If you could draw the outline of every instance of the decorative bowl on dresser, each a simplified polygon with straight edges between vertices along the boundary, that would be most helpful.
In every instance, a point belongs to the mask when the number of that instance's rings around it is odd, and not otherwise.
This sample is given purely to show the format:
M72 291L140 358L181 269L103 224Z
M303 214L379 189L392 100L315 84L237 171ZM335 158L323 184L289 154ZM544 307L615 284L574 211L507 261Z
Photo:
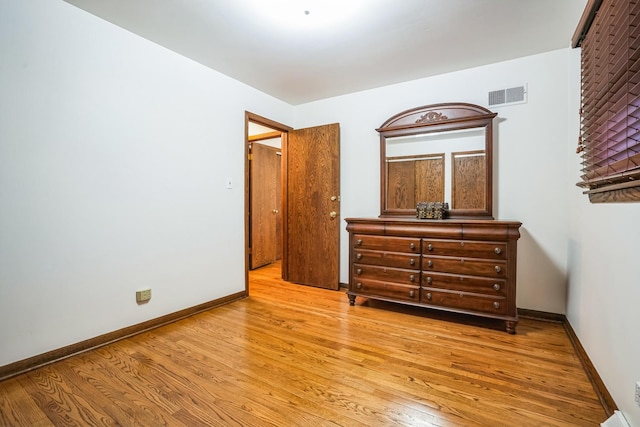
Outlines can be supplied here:
M493 120L497 114L477 105L465 103L441 103L407 110L393 116L377 129L380 136L380 215L376 218L346 218L349 235L349 260L350 266L348 296L351 306L358 296L505 321L506 331L513 334L518 320L516 302L517 241L520 236L520 222L494 220L493 215ZM425 219L420 210L428 200L441 201L447 212L434 216L442 219Z

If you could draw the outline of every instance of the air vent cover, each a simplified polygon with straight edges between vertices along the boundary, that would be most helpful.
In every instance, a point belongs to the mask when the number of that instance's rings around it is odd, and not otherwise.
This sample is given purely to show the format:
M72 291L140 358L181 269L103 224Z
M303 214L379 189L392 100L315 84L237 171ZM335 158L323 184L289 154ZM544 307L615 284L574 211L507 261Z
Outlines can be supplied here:
M488 106L496 106L512 104L527 103L527 93L526 86L519 86L510 88L492 91L488 93Z

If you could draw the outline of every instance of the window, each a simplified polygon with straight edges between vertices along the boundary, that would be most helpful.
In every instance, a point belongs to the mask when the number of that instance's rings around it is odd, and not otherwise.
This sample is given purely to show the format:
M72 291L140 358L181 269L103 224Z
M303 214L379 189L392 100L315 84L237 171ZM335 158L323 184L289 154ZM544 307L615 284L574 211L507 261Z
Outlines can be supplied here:
M585 188L585 192L593 203L640 201L640 0L589 0L572 41L572 47L582 47L581 74L581 133L577 151L582 154L582 181L576 185Z

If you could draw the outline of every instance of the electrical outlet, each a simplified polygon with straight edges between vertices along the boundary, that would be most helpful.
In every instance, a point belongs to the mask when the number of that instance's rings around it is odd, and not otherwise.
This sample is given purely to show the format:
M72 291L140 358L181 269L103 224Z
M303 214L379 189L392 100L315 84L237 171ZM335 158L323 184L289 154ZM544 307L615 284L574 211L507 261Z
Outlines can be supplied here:
M635 402L637 406L640 406L640 381L637 381L635 385Z
M151 288L150 288L145 289L136 291L136 301L139 303L148 302L151 298Z

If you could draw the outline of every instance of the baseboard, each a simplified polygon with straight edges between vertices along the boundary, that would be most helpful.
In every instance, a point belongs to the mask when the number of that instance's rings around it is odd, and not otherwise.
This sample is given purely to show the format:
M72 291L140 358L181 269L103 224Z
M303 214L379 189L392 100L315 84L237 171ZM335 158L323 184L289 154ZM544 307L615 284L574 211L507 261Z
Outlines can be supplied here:
M585 350L581 344L570 323L566 320L563 325L573 345L587 375L594 388L603 407L608 417L611 417L618 409L617 405L608 391L604 383L589 358Z
M243 298L247 297L247 292L243 291L172 313L115 331L92 338L35 356L6 365L0 367L0 381L2 381L32 370L105 345L169 324L196 314Z
M561 314L552 313L533 310L527 309L517 308L519 318L527 318L557 323L565 323L567 320L565 315Z
M519 317L558 323L562 324L582 365L584 370L596 393L604 410L609 418L618 410L618 408L594 366L590 360L586 352L565 315L518 308Z

